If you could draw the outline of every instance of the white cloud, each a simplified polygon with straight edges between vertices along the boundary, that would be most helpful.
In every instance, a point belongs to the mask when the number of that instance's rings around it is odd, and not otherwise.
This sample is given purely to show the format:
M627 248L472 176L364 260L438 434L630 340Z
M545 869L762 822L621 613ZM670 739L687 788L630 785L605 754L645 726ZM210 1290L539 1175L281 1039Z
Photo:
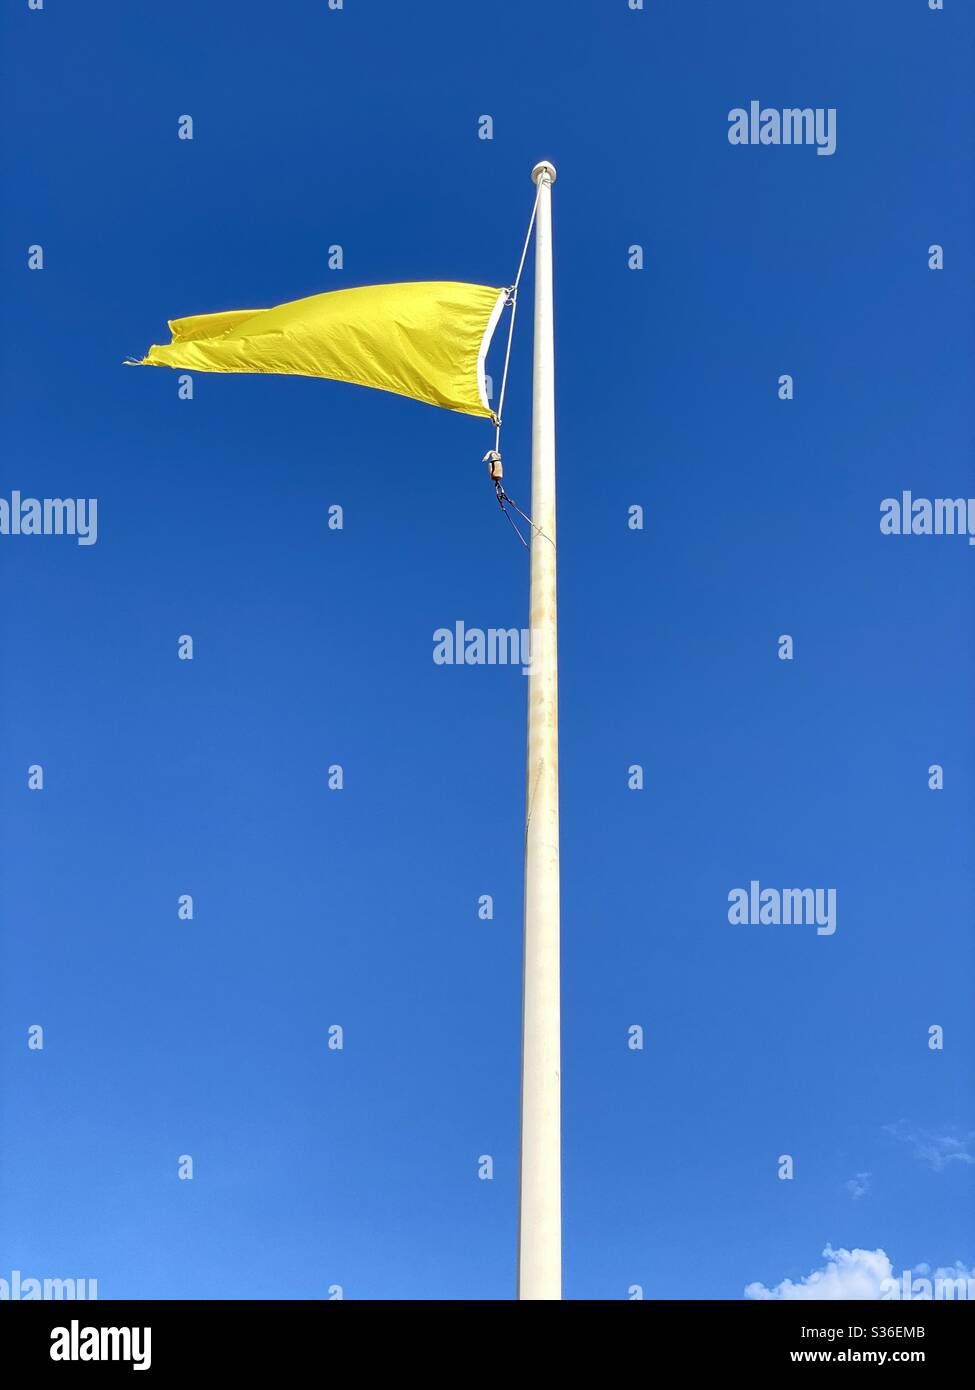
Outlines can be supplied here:
M827 1260L825 1267L813 1271L797 1284L788 1278L770 1289L758 1281L745 1286L745 1298L759 1300L879 1300L890 1285L883 1282L894 1277L890 1260L884 1250L840 1249L836 1251L828 1244L822 1253Z
M845 1183L846 1189L854 1200L861 1198L869 1192L870 1186L871 1173L867 1172L863 1172L856 1175Z
M975 1154L972 1150L975 1134L961 1134L950 1131L934 1133L917 1129L901 1119L897 1124L884 1126L885 1132L911 1147L917 1159L929 1164L936 1171L943 1171L949 1164L958 1163L965 1165L975 1165Z
M958 1261L955 1265L933 1269L926 1263L919 1264L912 1270L894 1272L889 1258L884 1250L834 1249L828 1244L822 1253L828 1262L823 1268L815 1270L797 1283L787 1279L770 1288L757 1281L745 1286L744 1297L755 1300L874 1301L908 1298L912 1300L975 1299L975 1270Z

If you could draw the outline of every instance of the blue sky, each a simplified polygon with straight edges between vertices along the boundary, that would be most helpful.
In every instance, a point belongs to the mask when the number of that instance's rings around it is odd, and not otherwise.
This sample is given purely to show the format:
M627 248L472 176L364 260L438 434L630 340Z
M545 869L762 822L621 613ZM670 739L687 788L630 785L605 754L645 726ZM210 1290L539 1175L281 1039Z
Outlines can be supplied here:
M677 3L394 4L392 0L172 3L3 9L2 495L97 497L98 540L2 536L0 1272L97 1278L100 1297L278 1298L507 1299L514 1294L520 998L521 865L526 682L518 667L436 667L434 629L524 625L528 566L482 472L489 424L376 392L304 379L196 375L192 401L178 400L176 372L122 369L179 316L397 279L512 280L530 207L532 164L554 159L560 546L565 1292L572 1299L732 1297L821 1267L824 1246L885 1250L894 1269L975 1263L972 624L971 549L962 537L880 535L882 499L972 494L972 12L959 2ZM837 109L837 151L729 144L728 112L750 103ZM727 894L750 883L837 890L837 930L729 924ZM507 486L523 506L528 496L531 319L517 326L504 441ZM643 1052L626 1047L631 1024L647 1030ZM477 919L479 895L494 896L494 921ZM193 635L194 660L177 660L179 635Z

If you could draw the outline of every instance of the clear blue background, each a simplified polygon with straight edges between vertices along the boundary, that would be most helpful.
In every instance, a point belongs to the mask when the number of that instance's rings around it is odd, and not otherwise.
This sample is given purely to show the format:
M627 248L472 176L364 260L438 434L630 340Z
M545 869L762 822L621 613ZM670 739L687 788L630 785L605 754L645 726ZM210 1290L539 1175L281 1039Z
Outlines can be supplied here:
M562 705L565 1296L727 1297L819 1266L824 1244L885 1248L897 1268L975 1260L971 1164L933 1168L884 1126L966 1135L975 1129L972 565L965 539L881 537L882 498L972 494L973 14L957 0L933 14L924 0L648 4L375 0L134 4L9 1L3 12L2 495L98 497L99 541L2 537L2 1131L0 1275L97 1277L100 1296L314 1298L512 1298L517 1181L525 679L517 668L438 668L431 660L434 628L525 624L528 561L498 511L479 459L492 442L489 424L354 387L301 379L196 375L194 400L179 401L175 372L122 368L181 314L263 305L354 284L433 277L509 283L522 245L536 159L555 160ZM838 150L731 147L726 114L756 98L766 106L836 106ZM731 927L726 894L755 877L764 885L836 887L839 929ZM528 503L531 316L519 319L504 444L508 490ZM627 790L629 764L645 765L646 790ZM26 270L29 244L44 245L44 272ZM781 1153L795 1156L796 1181L776 1179ZM194 922L176 920L180 893L195 897ZM844 1186L859 1171L873 1176L859 1201ZM345 790L327 790L328 764L344 765ZM945 245L945 271L927 269L930 243ZM647 509L643 533L626 528L630 504ZM31 763L44 764L44 792L27 791ZM643 1053L626 1048L632 1023L647 1029ZM777 659L779 634L794 635L794 662ZM944 1053L927 1049L929 1025L945 1027ZM177 1180L178 1155L194 1156L194 1181ZM181 633L194 636L195 660L176 660ZM43 1053L25 1046L33 1023L47 1030ZM325 1047L332 1023L345 1027L344 1052ZM480 1154L494 1156L494 1182L477 1180ZM644 271L627 269L631 244L646 247ZM945 790L927 789L933 762L945 765ZM479 115L494 116L494 141L477 139ZM495 896L494 922L477 920L483 893Z

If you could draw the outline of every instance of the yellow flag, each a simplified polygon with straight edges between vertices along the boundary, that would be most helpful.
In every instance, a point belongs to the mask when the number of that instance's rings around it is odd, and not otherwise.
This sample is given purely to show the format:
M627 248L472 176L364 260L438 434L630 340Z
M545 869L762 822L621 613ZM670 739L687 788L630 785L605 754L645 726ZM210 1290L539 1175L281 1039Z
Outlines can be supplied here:
M266 309L221 312L170 321L171 344L151 347L140 365L168 366L193 371L294 374L327 378L378 388L464 413L494 418L486 391L485 360L488 346L505 302L508 290L450 281L378 285L331 291Z

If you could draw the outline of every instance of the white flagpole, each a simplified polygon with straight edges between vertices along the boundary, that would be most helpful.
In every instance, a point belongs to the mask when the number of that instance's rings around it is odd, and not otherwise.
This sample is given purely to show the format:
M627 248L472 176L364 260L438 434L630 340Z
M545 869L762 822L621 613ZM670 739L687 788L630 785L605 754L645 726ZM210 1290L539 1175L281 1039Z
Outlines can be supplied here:
M560 1300L562 1296L561 1245L560 950L556 558L554 372L551 213L551 188L557 175L553 164L541 161L531 172L538 191L535 227L535 294L534 335L530 591L531 664L530 668L526 792L521 1141L518 1298L522 1300Z

